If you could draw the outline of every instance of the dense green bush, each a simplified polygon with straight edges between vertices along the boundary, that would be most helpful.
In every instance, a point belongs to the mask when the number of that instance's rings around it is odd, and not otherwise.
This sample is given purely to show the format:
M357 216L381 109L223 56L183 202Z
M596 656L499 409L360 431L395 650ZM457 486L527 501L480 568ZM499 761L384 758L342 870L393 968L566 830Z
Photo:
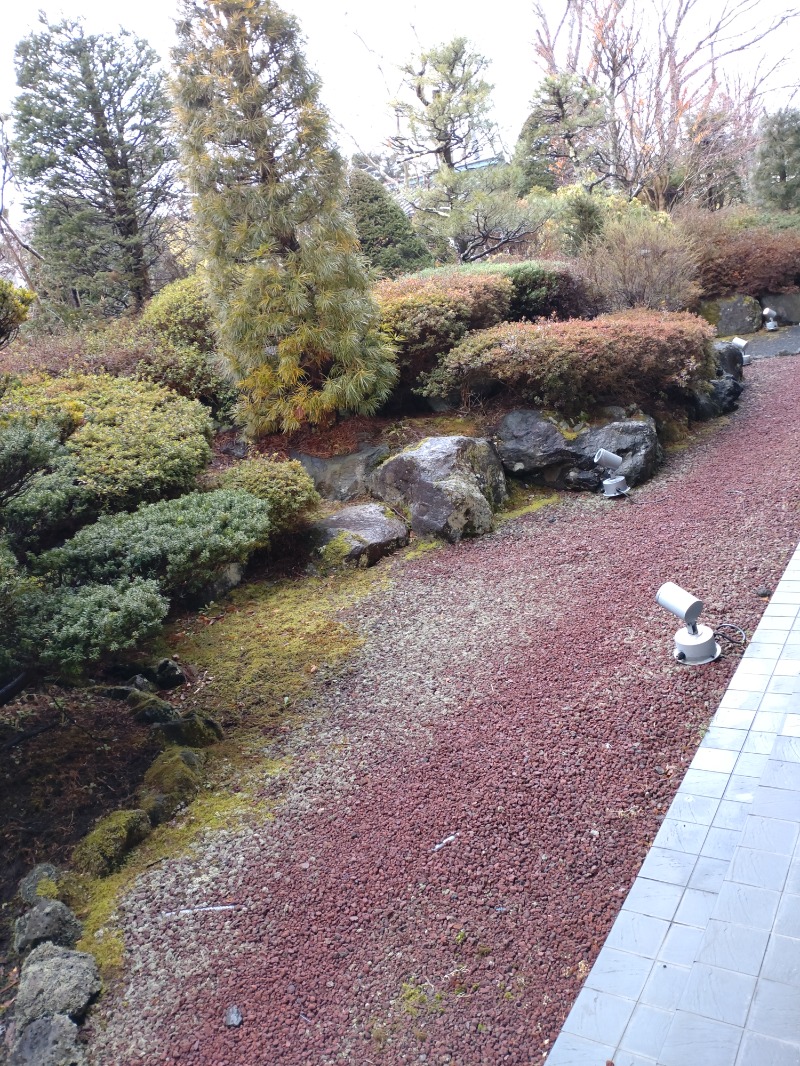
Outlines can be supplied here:
M139 361L135 370L135 378L162 385L189 399L196 400L210 409L215 418L226 422L232 420L234 407L239 395L236 386L224 373L216 357L195 347L183 347L157 343Z
M6 279L0 278L0 349L8 345L16 335L20 327L27 317L29 308L35 298L32 292L15 286Z
M220 487L226 489L243 490L268 503L272 529L276 534L296 527L303 518L316 508L320 500L313 481L299 461L282 459L275 457L258 456L241 462L222 472L217 479Z
M585 320L506 324L470 335L444 358L441 368L430 376L426 389L427 395L447 395L459 389L465 402L472 393L500 389L520 398L570 415L599 403L638 403L646 409L665 394L681 394L715 375L711 344L714 329L693 314L637 311Z
M201 352L210 353L215 350L216 344L213 329L213 320L202 279L196 274L165 286L146 306L139 320L139 327L173 346L195 348Z
M30 485L37 473L49 465L59 444L55 428L46 423L32 424L21 420L0 428L0 518L3 509L11 500L24 492Z
M109 583L124 579L142 578L156 581L161 592L170 597L198 593L210 584L227 565L234 563L244 563L254 551L267 546L271 527L268 504L246 492L225 489L206 493L191 493L177 499L142 505L135 513L106 516L80 531L61 547L47 551L31 563L35 572L54 582L75 586L91 583Z
M349 174L346 207L355 220L357 234L362 251L373 268L383 276L391 277L433 265L433 257L416 234L404 212L386 188L380 182L364 171L354 167Z
M529 261L499 266L512 283L513 291L508 321L534 320L538 318L550 318L562 319L594 317L598 309L596 300L583 277L572 268L564 264L554 263L542 264Z
M141 502L187 491L210 457L211 424L207 413L200 405L158 385L101 375L70 375L59 379L31 378L11 386L0 401L0 425L10 425L18 421L51 422L58 427L77 484L88 494L98 513L130 508Z

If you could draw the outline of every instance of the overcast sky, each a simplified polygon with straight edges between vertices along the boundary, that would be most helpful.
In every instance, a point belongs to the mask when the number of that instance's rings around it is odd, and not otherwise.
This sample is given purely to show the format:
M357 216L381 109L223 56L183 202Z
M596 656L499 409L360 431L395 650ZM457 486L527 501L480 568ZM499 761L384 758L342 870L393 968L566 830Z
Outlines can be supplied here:
M339 141L344 151L376 149L393 131L393 116L386 103L397 94L400 83L399 65L422 47L430 47L464 34L492 63L487 79L495 85L493 96L497 117L506 146L513 147L539 76L534 63L532 0L382 0L283 0L282 6L297 15L307 40L306 55L323 82L323 97L340 132ZM83 16L91 32L113 32L120 24L149 41L166 60L173 41L177 0L137 0L125 6L102 0L61 0L61 4L42 4L50 19ZM25 0L5 0L0 41L0 112L7 112L15 92L13 53L15 43L37 27L38 4ZM793 55L800 40L800 19L774 37L769 51ZM756 11L762 22L787 6L780 0L760 0ZM561 10L561 0L545 0L545 5ZM745 67L753 64L753 55L741 59ZM710 16L720 5L708 0Z

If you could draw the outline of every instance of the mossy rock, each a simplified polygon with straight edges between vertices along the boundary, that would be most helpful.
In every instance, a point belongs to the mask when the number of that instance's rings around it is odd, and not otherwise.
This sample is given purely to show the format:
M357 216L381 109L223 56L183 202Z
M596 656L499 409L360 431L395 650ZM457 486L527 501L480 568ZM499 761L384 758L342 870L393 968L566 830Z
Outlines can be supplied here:
M184 748L172 748L160 754L145 775L140 797L141 806L147 813L153 825L160 824L170 819L179 808L189 803L198 792L202 784L205 757L203 753Z
M151 825L147 814L143 809L117 811L101 819L93 830L78 844L73 853L72 860L73 865L79 872L95 877L105 877L120 867L126 854L146 837L150 833Z
M180 712L168 702L146 692L134 690L128 694L125 701L131 710L132 716L137 722L152 724L172 722L180 719Z
M165 743L184 746L191 748L202 748L215 744L225 736L220 725L213 719L195 712L190 712L176 720L161 723L157 727L158 732Z

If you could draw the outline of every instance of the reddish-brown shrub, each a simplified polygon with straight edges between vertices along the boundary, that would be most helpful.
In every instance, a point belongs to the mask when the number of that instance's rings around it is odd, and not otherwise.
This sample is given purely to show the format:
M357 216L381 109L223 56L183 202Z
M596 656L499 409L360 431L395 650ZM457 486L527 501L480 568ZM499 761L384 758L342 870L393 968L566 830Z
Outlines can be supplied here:
M447 395L459 389L465 401L471 393L497 388L526 400L570 415L599 403L636 403L648 408L665 395L685 393L715 375L711 340L715 331L705 321L689 313L630 311L588 320L505 324L469 335L445 357L439 369L428 377L427 395Z
M511 281L503 275L486 273L466 274L443 270L427 277L407 277L379 282L375 290L381 311L382 325L398 342L398 367L400 371L400 384L408 385L415 384L421 373L431 370L442 355L448 351L470 330L487 328L508 319L513 290Z

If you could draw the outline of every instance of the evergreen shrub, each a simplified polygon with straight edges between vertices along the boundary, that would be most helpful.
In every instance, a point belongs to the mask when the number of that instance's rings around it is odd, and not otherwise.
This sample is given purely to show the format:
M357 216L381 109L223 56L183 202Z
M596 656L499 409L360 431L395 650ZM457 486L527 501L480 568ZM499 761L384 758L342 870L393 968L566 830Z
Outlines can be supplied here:
M631 311L593 319L505 324L471 334L445 357L439 370L430 375L425 392L429 395L448 395L459 389L465 402L475 393L500 390L522 400L572 415L599 403L637 403L646 409L665 395L680 395L715 375L712 346L713 328L696 316L686 313Z
M306 516L316 508L320 500L312 479L298 460L283 460L277 457L258 456L241 462L221 473L217 480L221 488L246 491L256 497L267 502L273 531L277 533L295 528Z
M140 578L156 581L161 594L181 597L201 592L231 563L245 563L253 552L267 546L272 528L268 504L247 492L222 489L206 493L191 493L177 499L142 505L136 512L103 517L81 530L61 547L47 551L31 562L34 571L50 580L73 586Z

